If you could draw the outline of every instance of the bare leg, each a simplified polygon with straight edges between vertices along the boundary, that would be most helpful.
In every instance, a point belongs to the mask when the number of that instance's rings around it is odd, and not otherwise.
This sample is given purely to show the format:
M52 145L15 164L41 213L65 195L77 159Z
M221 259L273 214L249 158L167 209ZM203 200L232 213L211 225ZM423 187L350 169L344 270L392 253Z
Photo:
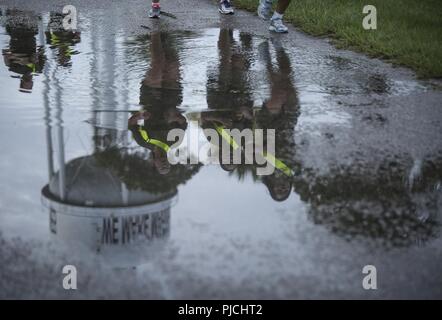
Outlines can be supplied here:
M280 14L284 14L289 5L291 1L292 0L278 0L278 2L276 8L276 12Z

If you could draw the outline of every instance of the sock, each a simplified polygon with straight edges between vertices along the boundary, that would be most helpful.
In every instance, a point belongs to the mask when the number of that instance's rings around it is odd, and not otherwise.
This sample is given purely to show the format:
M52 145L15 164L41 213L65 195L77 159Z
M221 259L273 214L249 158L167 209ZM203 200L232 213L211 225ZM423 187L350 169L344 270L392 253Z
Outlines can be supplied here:
M272 20L281 19L283 18L283 14L279 14L279 13L275 11L272 17Z

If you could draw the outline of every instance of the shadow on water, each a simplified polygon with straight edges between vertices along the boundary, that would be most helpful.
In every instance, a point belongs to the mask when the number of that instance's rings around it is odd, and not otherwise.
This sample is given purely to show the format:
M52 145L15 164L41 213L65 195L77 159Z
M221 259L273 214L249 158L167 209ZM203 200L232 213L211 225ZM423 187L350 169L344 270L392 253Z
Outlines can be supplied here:
M296 144L296 126L301 113L291 57L278 39L262 40L245 33L227 29L211 30L217 35L216 45L193 50L200 57L216 55L215 63L208 66L203 89L207 105L204 111L195 111L183 105L185 83L183 73L190 67L185 39L204 37L204 33L169 33L157 31L125 41L126 45L134 50L126 60L118 62L112 47L100 51L100 44L93 44L92 58L81 54L76 47L83 41L81 33L61 30L61 13L51 13L44 19L30 13L7 10L4 25L10 40L8 47L3 50L4 63L12 74L20 79L20 90L31 91L36 74L42 74L49 176L48 184L42 188L43 201L49 212L50 230L56 239L83 242L93 251L110 252L120 264L130 244L165 242L170 234L171 207L175 203L179 187L198 175L203 163L170 165L166 155L175 141L167 141L167 134L173 129L189 130L189 122L194 119L200 129L212 129L217 132L220 146L235 148L234 143L226 133L228 129L275 130L275 153L265 159L276 168L270 176L258 176L258 163L220 165L219 169L232 178L229 183L243 183L247 176L256 184L263 184L274 201L283 202L296 193L307 206L312 223L324 226L332 232L349 239L360 238L376 241L387 247L408 246L437 237L439 228L440 194L442 163L440 158L417 161L400 154L401 161L381 163L376 171L366 170L371 164L356 161L345 167L334 168L326 174L315 172L297 154L303 151ZM91 146L89 153L68 160L65 154L65 137L63 93L76 95L72 91L64 92L64 83L56 76L61 68L71 68L89 57L93 87L90 93L93 104L89 124L92 134L88 136ZM128 71L135 64L146 64L145 71L138 74L138 106L129 104L118 88L116 69L117 63L128 63ZM388 85L383 77L370 77L365 88L377 94L388 94ZM102 33L100 41L112 42L115 35ZM55 99L48 97L48 92L55 92ZM205 202L195 194L195 201ZM341 69L344 62L335 60ZM202 137L210 143L211 137ZM118 65L119 71L126 67ZM135 264L129 259L126 264Z

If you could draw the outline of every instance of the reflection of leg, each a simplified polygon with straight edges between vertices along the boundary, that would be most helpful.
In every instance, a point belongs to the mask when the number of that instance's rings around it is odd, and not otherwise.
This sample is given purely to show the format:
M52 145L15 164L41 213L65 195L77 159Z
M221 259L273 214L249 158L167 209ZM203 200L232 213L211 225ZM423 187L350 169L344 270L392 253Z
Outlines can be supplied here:
M272 64L269 45L268 40L259 45L259 54L261 59L263 60L266 67L269 81L270 89L270 97L265 102L265 106L268 111L272 114L276 114L281 112L285 99L285 93L283 89L287 84L281 83L280 79L281 75L280 73L283 66L285 66L290 68L290 64L285 64L280 61L281 57L280 50L277 50L277 57L279 70L274 70ZM283 50L282 52L284 55L285 53Z
M276 57L278 68L281 74L290 74L292 71L291 63L289 57L286 52L278 38L272 38L271 40L276 53ZM259 56L265 65L269 73L274 74L273 69L270 52L269 42L267 41L261 43L258 47Z
M224 60L230 61L231 51L231 47L233 40L233 31L230 29L221 29L219 34L218 47L220 53L221 63Z
M246 33L242 32L240 34L240 39L242 47L244 48L246 52L251 52L252 50L252 37L250 33Z
M218 43L219 57L220 57L219 62L219 69L218 67L219 72L217 81L219 90L226 90L227 87L229 87L231 80L230 76L231 74L232 64L233 31L230 29L221 29L220 31Z
M160 33L152 33L151 38L150 50L151 52L151 65L146 76L144 83L145 84L152 87L161 87L162 77L164 62L164 51L163 47Z
M259 56L265 65L268 72L271 73L272 71L272 67L270 51L269 45L268 41L264 41L266 42L262 42L258 47Z
M172 38L163 33L152 33L150 49L151 53L151 65L147 73L144 83L146 85L157 88L176 89L180 89L180 67L178 55L176 49L175 43Z
M176 42L176 38L167 34L162 33L161 39L162 43L162 56L164 60L163 67L163 74L162 76L163 84L166 88L175 90L181 88L180 79L180 61L178 53L178 45Z
M286 75L290 74L292 71L290 59L282 46L278 45L278 42L276 42L276 46L273 42L276 52L276 57L278 65L279 71L280 69L281 74Z

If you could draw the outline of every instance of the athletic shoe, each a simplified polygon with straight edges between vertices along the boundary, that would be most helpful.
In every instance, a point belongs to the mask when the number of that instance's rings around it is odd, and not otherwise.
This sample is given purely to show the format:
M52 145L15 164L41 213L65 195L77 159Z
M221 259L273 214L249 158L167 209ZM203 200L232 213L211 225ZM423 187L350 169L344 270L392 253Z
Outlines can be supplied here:
M161 12L160 4L158 3L152 3L152 5L151 9L150 9L148 14L150 18L160 18Z
M288 28L284 25L282 19L280 18L272 18L270 24L269 30L278 33L286 33L288 32Z
M257 13L259 17L265 20L269 20L271 16L272 6L272 0L260 0L260 3L257 10Z
M223 14L229 15L234 14L234 10L231 4L230 0L221 0L219 4L219 12Z

